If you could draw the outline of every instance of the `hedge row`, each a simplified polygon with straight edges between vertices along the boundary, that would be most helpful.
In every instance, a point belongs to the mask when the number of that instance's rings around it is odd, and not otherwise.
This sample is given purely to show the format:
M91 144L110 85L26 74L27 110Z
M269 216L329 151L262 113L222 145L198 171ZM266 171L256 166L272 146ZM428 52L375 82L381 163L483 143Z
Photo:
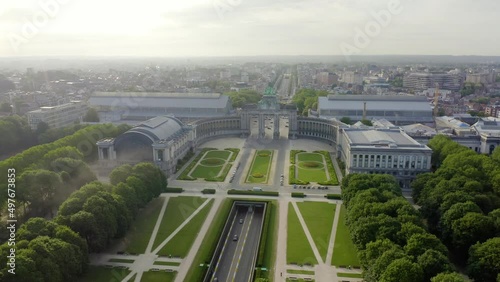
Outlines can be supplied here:
M191 150L189 150L183 158L179 160L178 161L176 165L176 172L180 170L194 155L195 153Z
M295 165L291 165L289 169L289 184L291 184L306 185L310 183L310 182L297 179L296 180L295 171Z
M207 188L205 189L204 189L201 191L203 195L204 194L214 194L216 193L216 189L211 189Z
M290 153L290 164L292 165L296 164L295 160L296 158L296 154L303 152L307 152L303 150L291 150Z
M233 152L233 153L230 159L229 158L229 162L234 162L236 158L240 151L240 149L236 148L225 148L224 150Z
M291 196L297 198L303 198L307 196L302 192L293 192L292 191Z
M341 200L341 195L339 194L328 194L324 196L325 198L330 199Z
M172 188L170 187L168 187L164 189L164 193L181 193L185 190L182 188L176 188L172 187Z
M260 191L242 190L231 189L227 191L227 194L231 195L250 195L269 196L279 196L279 192L269 191Z

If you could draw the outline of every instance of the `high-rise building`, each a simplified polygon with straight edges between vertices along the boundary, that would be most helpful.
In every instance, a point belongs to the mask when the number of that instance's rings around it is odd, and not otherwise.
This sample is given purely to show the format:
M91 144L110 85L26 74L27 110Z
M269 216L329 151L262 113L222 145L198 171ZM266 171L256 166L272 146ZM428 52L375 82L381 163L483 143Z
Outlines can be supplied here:
M44 122L52 128L57 128L62 127L73 124L75 122L80 121L87 112L87 105L81 101L72 101L68 103L55 106L51 106L41 107L40 109L28 112L27 115L29 124L32 129L36 130L39 123Z

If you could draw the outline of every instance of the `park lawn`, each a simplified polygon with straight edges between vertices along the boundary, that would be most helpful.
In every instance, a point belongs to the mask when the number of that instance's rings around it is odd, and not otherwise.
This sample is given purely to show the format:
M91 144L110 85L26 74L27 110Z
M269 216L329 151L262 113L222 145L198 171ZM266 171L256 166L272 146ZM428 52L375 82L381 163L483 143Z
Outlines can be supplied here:
M272 160L273 156L273 150L257 150L255 152L251 167L248 174L246 182L253 183L267 183ZM260 174L264 177L254 177L253 174ZM268 156L258 156L262 153L268 153Z
M220 165L206 166L201 163L205 160L213 158L219 159L223 159L227 161L231 153L230 151L220 150L213 150L207 152L205 156L201 159L199 164L194 168L190 175L195 178L212 178L217 177L226 164L223 161Z
M213 151L208 151L204 157L204 159L211 158L219 158L223 159L228 160L229 156L230 156L231 152L226 150L211 150Z
M298 161L314 161L323 163L323 157L321 154L315 153L302 152L297 154Z
M149 271L147 272L143 272L141 282L172 282L174 281L177 274L177 272L154 271L153 271Z
M345 218L346 211L344 206L342 206L340 212L333 252L332 260L331 264L337 266L343 265L344 266L361 266L357 255L357 250L353 243L351 238L350 233L346 225Z
M289 203L288 211L288 215L287 244L287 264L294 264L303 265L307 263L312 265L317 263L315 256L305 234L305 233L300 223L297 215L291 203Z
M327 181L327 176L324 164L323 165L324 159L321 154L313 153L302 152L302 153L297 154L298 161L296 162L297 172L297 179L307 182L322 182ZM317 162L319 166L310 168L304 166L304 162Z
M207 269L206 266L201 267L200 264L204 264L205 265L209 263L215 250L218 240L222 232L223 228L232 206L233 200L229 199L224 199L221 203L217 212L210 226L196 255L184 280L185 281L202 281L205 273Z
M184 258L188 253L193 243L196 238L201 227L204 222L207 215L212 207L213 203L212 198L208 204L195 216L158 252L158 255L171 255L175 257L179 257Z
M153 246L153 250L162 242L174 231L206 200L205 198L197 197L180 196L176 197L170 197L163 217L157 234Z
M76 281L81 282L101 282L118 281L122 281L130 272L130 270L117 268L107 268L103 266L95 266L89 265L87 273Z
M323 202L298 202L297 205L318 250L324 262L325 262L332 229L336 205L334 204Z
M126 243L125 252L139 254L144 253L146 249L163 204L165 199L163 198L156 198L151 201L138 215L132 224L125 238L121 239Z

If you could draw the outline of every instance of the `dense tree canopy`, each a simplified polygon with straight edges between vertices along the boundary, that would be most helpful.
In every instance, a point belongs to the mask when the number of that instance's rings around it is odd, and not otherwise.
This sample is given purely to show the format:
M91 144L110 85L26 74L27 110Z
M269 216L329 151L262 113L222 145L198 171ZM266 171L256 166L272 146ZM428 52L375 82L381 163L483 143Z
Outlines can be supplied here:
M327 96L328 92L326 91L310 89L300 89L293 97L292 101L297 107L299 113L302 113L302 115L306 115L309 109L315 110L317 109L318 101L318 97L323 96Z
M230 97L232 104L233 108L239 108L247 104L254 104L260 101L263 95L254 90L244 89L243 89L239 91L233 91L224 93L224 95L226 95Z
M420 214L402 195L397 182L393 176L388 175L350 174L342 180L342 198L347 208L347 224L354 243L359 251L359 255L363 270L365 281L426 281L440 273L452 270L448 257L448 250L437 237L426 230Z
M478 242L484 242L489 239L500 234L496 223L497 217L493 211L500 208L500 164L497 159L498 149L491 156L481 155L453 141L448 137L439 135L430 140L429 145L433 150L433 163L437 169L432 173L419 175L416 180L412 182L413 196L427 222L429 229L439 237L448 247L454 259L460 264L466 264L470 247ZM473 262L469 259L469 264Z
M76 233L66 226L40 218L32 218L19 228L17 236L16 251L16 281L71 281L77 279L86 269L88 262L88 252L86 242ZM6 243L0 246L0 262L2 266L0 273L0 281L8 281L6 277L12 277L12 274L7 273L8 268L7 263L7 256L11 247Z
M0 118L0 154L4 154L18 151L19 150L33 145L35 140L34 135L30 127L27 122L27 119L16 115Z

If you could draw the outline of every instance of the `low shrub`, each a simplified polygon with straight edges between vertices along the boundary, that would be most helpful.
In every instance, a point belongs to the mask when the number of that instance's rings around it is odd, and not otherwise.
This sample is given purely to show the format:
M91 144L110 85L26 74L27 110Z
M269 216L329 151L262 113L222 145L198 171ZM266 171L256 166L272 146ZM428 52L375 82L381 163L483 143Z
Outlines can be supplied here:
M164 194L165 193L181 193L185 190L182 188L176 188L172 187L169 187L165 188Z
M231 189L227 191L227 194L232 195L247 195L274 196L279 196L279 192L269 191L261 191L243 190L239 190Z
M292 191L291 196L297 198L303 198L307 196L303 193L301 192L300 192L293 192Z
M262 178L265 176L261 173L253 173L252 176L254 178Z
M339 194L328 194L324 196L325 198L330 199L341 200L341 195Z
M201 192L203 193L201 194L214 194L216 193L216 189L213 189L207 188L205 190L204 188Z

